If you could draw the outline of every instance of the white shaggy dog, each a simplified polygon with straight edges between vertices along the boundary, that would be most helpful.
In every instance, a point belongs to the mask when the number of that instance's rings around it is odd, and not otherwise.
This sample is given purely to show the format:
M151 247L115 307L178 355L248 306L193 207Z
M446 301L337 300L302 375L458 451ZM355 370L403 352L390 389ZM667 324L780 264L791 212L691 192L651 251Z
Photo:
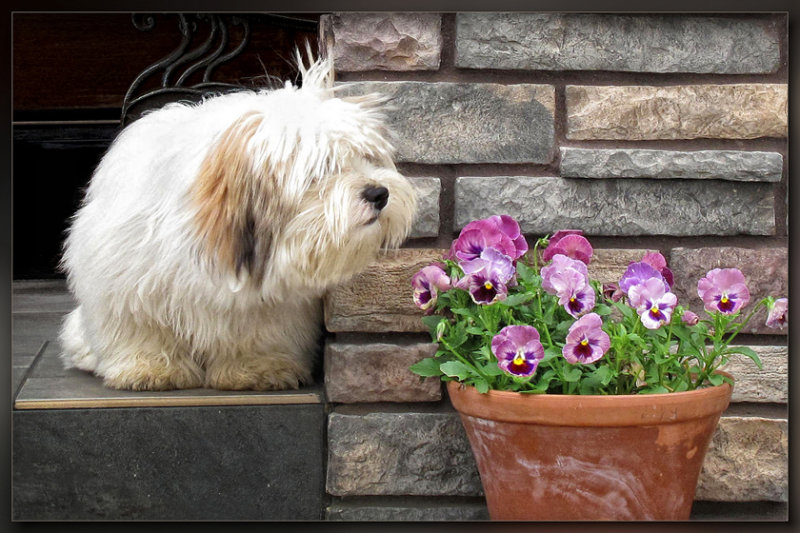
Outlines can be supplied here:
M328 288L364 269L383 247L396 247L406 238L415 210L415 195L408 181L396 171L377 95L339 98L334 94L331 63L321 60L305 68L298 56L303 82L301 89L288 84L283 89L239 92L210 98L198 105L170 104L135 121L122 132L99 164L68 232L61 264L79 306L66 317L60 336L64 364L102 375L107 386L120 389L157 390L200 387L263 390L293 388L309 381L321 325L321 297Z

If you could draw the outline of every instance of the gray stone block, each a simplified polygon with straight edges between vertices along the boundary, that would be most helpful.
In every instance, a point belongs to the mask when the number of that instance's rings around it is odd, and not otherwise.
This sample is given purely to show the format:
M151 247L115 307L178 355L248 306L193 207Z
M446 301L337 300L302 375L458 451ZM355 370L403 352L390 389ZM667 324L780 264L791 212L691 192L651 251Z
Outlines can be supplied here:
M612 180L589 180L546 177L458 177L455 189L455 231L471 221L497 214L508 214L518 220L524 232L543 235L565 228L581 229L589 235L623 236L628 235L773 235L775 230L773 186L769 184L714 181L616 179Z
M675 72L728 74L776 72L780 64L780 41L777 29L762 19L707 16L514 13L458 13L456 21L456 66L463 68L516 69L533 70L595 70L666 73Z
M13 520L319 520L323 513L323 408L322 404L260 407L235 407L39 410L13 412Z
M410 238L431 237L436 237L439 233L441 183L440 178L430 177L410 177L410 180L416 191L418 196L418 205L417 214L415 219L409 236Z
M341 93L345 95L380 93L392 99L388 111L389 125L397 135L397 161L433 164L476 163L547 163L553 159L555 94L553 86L527 84L505 85L486 83L369 82L353 82L342 86Z
M636 149L592 149L561 147L560 177L590 178L646 178L669 179L715 179L719 180L779 182L782 176L783 158L780 153L770 152L718 150L682 151Z
M477 467L458 415L454 413L400 413L376 412L363 415L353 415L334 412L329 417L328 428L329 450L328 461L327 492L335 496L372 495L429 495L476 496L482 493Z

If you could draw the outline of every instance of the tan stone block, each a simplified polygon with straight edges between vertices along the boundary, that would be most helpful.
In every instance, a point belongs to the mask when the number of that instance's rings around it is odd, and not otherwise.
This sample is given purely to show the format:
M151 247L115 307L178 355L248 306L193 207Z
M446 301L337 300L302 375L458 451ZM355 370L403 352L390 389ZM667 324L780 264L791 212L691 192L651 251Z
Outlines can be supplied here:
M750 302L744 309L744 314L748 314L759 300L770 295L776 298L788 297L788 248L761 248L755 249L735 247L706 247L697 249L683 248L675 248L671 250L670 266L675 276L675 286L673 290L680 304L687 306L702 317L707 316L703 308L703 303L697 292L697 282L713 268L739 268L744 275L750 294ZM743 332L747 333L788 335L788 327L781 330L771 329L765 326L767 311L762 307L753 316Z
M432 343L396 344L385 343L355 344L334 342L326 344L325 353L325 392L329 401L343 403L376 402L416 402L439 401L442 396L441 380L437 378L422 378L408 370L410 366L424 358L433 356L436 351L436 345Z
M600 139L623 140L715 138L746 139L765 137L786 137L788 128L788 86L784 84L731 84L725 85L648 86L567 86L566 93L568 124L567 138L572 139Z
M788 485L788 421L784 420L753 417L728 417L722 416L704 461L704 466L699 478L695 499L710 501L787 501Z
M320 23L322 38L328 49L328 55L333 57L335 69L339 71L359 71L378 70L401 71L434 70L439 68L442 44L441 29L441 15L434 13L338 13L322 16Z
M384 254L370 267L347 283L336 288L325 298L325 323L328 331L335 332L351 331L372 332L384 331L403 332L419 332L428 330L420 319L424 315L414 304L410 278L420 269L441 258L446 249L402 249Z
M747 346L757 352L763 367L760 371L753 361L742 355L736 355L721 369L731 374L735 380L732 402L786 403L788 399L788 346Z

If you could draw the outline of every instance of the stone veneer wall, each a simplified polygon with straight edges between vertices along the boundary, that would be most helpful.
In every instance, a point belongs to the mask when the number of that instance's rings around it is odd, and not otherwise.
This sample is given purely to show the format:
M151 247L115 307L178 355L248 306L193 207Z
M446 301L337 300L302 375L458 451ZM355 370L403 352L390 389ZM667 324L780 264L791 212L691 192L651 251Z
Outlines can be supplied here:
M562 228L582 228L596 248L591 273L603 280L614 280L647 249L664 253L675 274L678 298L701 311L695 280L712 267L739 266L747 276L754 301L767 294L788 295L787 134L787 17L783 14L668 15L469 13L341 13L323 16L321 27L322 52L333 56L339 82L352 82L349 93L377 91L392 96L391 125L398 135L398 167L420 190L421 208L410 239L400 251L384 256L367 272L331 293L326 302L325 390L331 406L328 422L327 518L349 520L486 519L479 477L463 429L437 380L420 381L407 366L434 351L411 299L410 276L441 254L468 220L506 212L518 219L529 240ZM788 490L787 417L787 336L763 328L763 313L740 341L756 349L765 363L761 373L748 361L733 361L730 368L738 380L731 408L724 415L705 462L696 496L711 517L729 517L733 503L763 502L783 510Z

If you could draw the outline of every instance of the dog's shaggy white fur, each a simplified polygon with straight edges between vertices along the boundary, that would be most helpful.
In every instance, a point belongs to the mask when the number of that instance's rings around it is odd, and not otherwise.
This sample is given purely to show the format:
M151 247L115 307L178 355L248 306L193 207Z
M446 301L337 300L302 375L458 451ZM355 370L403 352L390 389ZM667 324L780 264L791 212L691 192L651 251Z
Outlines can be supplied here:
M297 57L304 83L275 90L240 92L209 98L197 105L175 103L143 116L122 131L98 166L65 240L62 265L79 306L66 317L60 336L64 363L102 376L107 386L120 389L153 390L200 387L263 390L293 388L309 381L321 325L321 297L327 289L367 267L382 247L398 247L409 231L416 203L412 186L395 169L378 96L336 97L330 61L320 60L306 67Z

